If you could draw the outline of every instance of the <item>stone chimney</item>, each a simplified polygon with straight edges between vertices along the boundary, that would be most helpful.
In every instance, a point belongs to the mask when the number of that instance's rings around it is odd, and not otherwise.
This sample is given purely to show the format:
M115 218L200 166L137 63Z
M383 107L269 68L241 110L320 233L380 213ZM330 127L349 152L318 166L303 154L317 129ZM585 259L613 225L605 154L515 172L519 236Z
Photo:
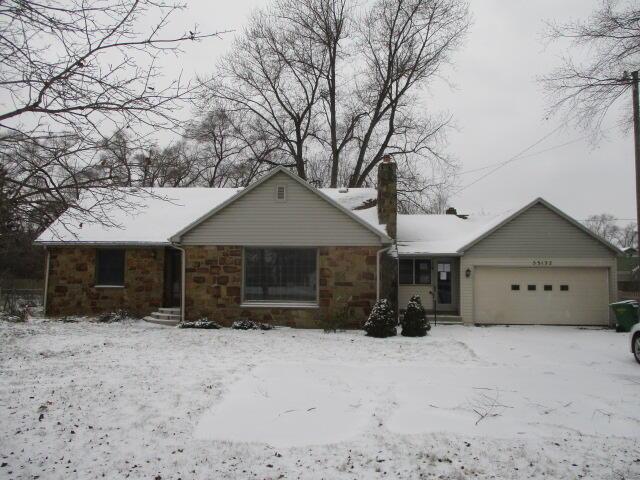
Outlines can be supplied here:
M397 166L392 160L390 155L384 155L381 163L379 163L378 170L377 205L379 223L386 225L386 229L387 233L391 238L396 239L397 227Z

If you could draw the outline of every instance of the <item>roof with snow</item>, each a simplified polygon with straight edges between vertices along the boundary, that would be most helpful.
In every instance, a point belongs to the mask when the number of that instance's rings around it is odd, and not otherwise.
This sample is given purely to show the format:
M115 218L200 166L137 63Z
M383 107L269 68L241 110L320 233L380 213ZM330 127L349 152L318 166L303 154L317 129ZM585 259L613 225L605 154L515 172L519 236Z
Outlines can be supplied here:
M66 212L38 237L36 243L47 244L69 243L80 244L119 244L170 245L170 238L216 208L240 195L242 188L164 188L126 188L102 192L98 190L85 193L78 202L79 208ZM378 196L375 189L367 188L334 189L323 188L319 191L378 231L384 232L384 227L378 224L376 209L354 210Z
M477 216L470 216L466 220L455 215L441 214L426 214L424 215L398 215L398 254L403 255L418 254L443 255L459 255L463 247L486 232L506 218L507 214L488 216L483 215Z
M540 204L551 210L585 233L598 241L619 255L620 249L594 233L583 225L542 198L537 198L518 209L510 210L497 215L485 215L469 216L466 220L456 215L398 215L398 238L397 243L399 255L445 255L458 256L463 254L468 249L535 205Z

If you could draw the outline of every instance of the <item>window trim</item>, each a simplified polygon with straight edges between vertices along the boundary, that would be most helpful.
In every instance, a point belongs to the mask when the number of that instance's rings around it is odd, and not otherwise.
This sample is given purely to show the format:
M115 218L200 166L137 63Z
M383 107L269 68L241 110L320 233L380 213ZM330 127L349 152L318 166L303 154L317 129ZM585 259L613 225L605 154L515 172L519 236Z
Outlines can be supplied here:
M246 308L319 308L320 290L320 249L316 246L287 246L251 245L242 247L242 267L241 288L240 307ZM255 249L286 249L290 250L297 249L314 249L316 253L316 278L315 301L276 300L272 301L264 300L247 300L245 296L246 266L246 248Z
M95 248L94 275L94 288L110 289L114 289L125 288L126 278L126 249L122 248L114 248L105 247L101 248ZM118 251L122 252L123 256L123 261L122 284L116 284L100 283L98 282L99 270L99 251L107 251L109 250L114 251Z
M398 258L398 286L409 286L413 285L426 286L432 286L434 283L433 267L434 263L434 258L409 257L411 258ZM416 261L422 261L429 262L430 267L429 272L429 283L416 283ZM410 283L404 283L400 281L400 262L404 260L405 261L411 261L412 265L412 276L411 274L412 282ZM451 274L453 274L453 265L452 267Z
M275 201L278 202L286 202L287 200L287 186L284 184L276 184L275 191ZM281 188L283 193L283 198L279 198L279 192Z

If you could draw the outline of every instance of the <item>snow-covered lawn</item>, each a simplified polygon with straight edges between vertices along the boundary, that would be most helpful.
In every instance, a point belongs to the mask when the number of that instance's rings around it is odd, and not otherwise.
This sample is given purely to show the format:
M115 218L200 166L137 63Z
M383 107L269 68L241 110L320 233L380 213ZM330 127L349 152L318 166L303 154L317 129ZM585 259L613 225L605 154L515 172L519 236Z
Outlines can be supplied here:
M628 351L627 336L609 331L571 328L435 326L428 338L371 340L359 332L328 334L317 331L278 329L273 331L183 330L130 321L116 324L64 323L35 320L25 324L0 323L0 478L141 478L184 479L261 478L344 479L397 478L570 478L619 479L640 478L640 368Z

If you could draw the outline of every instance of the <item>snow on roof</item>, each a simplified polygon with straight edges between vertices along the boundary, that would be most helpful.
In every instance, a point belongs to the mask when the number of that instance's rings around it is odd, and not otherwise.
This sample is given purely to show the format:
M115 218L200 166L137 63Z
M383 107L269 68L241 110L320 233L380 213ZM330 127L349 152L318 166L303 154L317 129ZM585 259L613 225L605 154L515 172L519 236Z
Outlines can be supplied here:
M347 189L339 188L319 188L320 191L349 210L353 210L366 204L366 203L377 199L377 190L374 188L351 188Z
M99 223L91 220L90 215L67 211L37 238L36 243L147 244L169 245L169 238L189 225L242 190L238 188L170 188L157 188L119 189L116 194L118 202L105 205L98 192L87 193L79 201L80 211L100 209L100 218L107 218L108 222ZM360 206L368 200L376 198L376 189L356 188L341 192L337 189L322 188L320 191L347 209L352 210ZM375 208L371 208L373 215L367 210L360 210L353 212L373 227L384 232L384 228L378 224Z
M455 215L426 214L422 215L398 215L398 251L399 255L421 254L444 255L459 255L462 248L475 239L481 236L504 220L513 212L511 211L497 215L478 215L463 219Z

